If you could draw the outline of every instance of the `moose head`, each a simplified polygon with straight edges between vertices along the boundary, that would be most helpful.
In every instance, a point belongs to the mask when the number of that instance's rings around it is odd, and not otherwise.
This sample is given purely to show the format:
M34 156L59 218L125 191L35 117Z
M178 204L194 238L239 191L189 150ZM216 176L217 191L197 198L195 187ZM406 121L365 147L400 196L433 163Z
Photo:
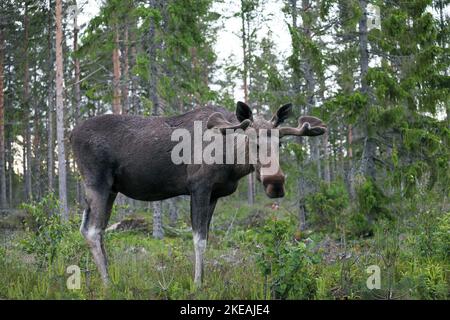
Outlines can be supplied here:
M207 124L208 129L218 128L224 135L231 130L242 129L244 133L249 139L246 139L246 146L245 150L249 164L256 173L256 178L263 184L265 192L269 198L279 198L284 196L284 188L285 176L280 166L278 149L279 143L279 139L285 136L316 136L324 134L327 129L326 125L318 118L310 116L303 116L299 118L297 127L280 127L290 115L292 110L292 103L281 106L275 113L269 121L258 115L254 116L249 106L243 102L238 101L236 109L236 116L239 123L234 124L226 120L221 113L217 112L212 114L209 118ZM252 150L255 150L253 153L255 161L251 161ZM250 145L254 142L254 149ZM262 148L265 152L259 152Z

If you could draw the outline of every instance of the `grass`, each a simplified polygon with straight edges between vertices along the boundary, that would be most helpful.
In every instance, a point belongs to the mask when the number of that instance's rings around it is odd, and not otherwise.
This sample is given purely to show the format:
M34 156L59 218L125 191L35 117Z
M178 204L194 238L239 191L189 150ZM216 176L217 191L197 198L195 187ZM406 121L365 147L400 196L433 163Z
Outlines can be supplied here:
M92 261L87 247L83 246L82 250L70 256L58 256L52 263L44 267L38 265L32 255L24 255L17 244L3 250L0 266L3 281L0 285L0 298L11 299L176 299L232 299L238 297L253 299L263 299L262 279L255 273L251 278L247 272L255 266L251 256L244 256L232 249L224 250L219 248L218 242L212 239L206 257L206 271L204 285L202 291L195 291L192 283L193 273L193 249L191 241L175 238L166 238L162 240L156 240L144 234L136 234L132 232L122 232L115 234L110 234L105 238L110 260L111 285L107 290L103 289L98 274ZM66 272L66 267L72 264L78 265L81 270L81 290L68 290L65 282L69 276ZM82 241L81 237L73 235L76 241ZM62 243L60 248L63 252L66 244ZM22 237L18 233L17 238Z
M296 218L287 205L274 212L266 202L251 208L241 203L237 210L235 201L223 201L218 207L212 225L206 257L204 286L196 291L193 284L193 246L188 224L188 214L183 214L177 226L162 240L154 240L148 232L112 232L106 234L106 243L110 264L111 285L107 288L103 287L87 246L78 230L79 220L63 227L64 234L60 236L58 220L52 220L37 233L31 229L13 232L9 237L4 232L0 249L0 299L367 299L449 299L449 276L448 241L450 214L428 217L427 223L417 223L424 220L419 216L412 216L401 222L379 222L374 229L374 236L366 238L348 238L339 231L333 233L314 230L300 235L295 227ZM381 290L370 290L366 287L367 267L375 263L381 270ZM70 291L65 283L70 275L66 271L69 265L78 265L81 271L81 289ZM47 255L48 242L54 250L54 255ZM150 220L149 213L135 213Z

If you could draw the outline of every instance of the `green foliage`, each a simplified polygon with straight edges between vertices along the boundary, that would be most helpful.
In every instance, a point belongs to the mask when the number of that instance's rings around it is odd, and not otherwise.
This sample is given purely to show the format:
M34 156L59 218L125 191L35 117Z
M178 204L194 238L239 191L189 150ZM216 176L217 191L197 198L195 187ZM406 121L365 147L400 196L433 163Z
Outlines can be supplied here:
M3 261L5 259L6 253L6 248L2 247L0 247L0 261Z
M88 103L95 99L103 102L101 106L97 105L97 111L106 112L113 99L113 88L110 84L112 75L112 52L116 45L114 38L118 37L122 56L126 48L129 56L120 60L121 68L126 60L130 69L129 74L122 74L122 82L128 82L131 78L134 82L128 86L128 90L138 90L140 97L133 97L134 105L130 106L134 113L145 114L149 112L148 99L151 93L147 91L151 73L151 67L155 66L157 82L154 89L156 97L174 109L165 108L166 113L170 114L196 104L204 104L216 98L216 93L209 88L208 83L216 57L212 47L216 30L213 24L220 16L211 11L212 0L192 1L160 1L151 6L140 1L122 1L108 0L101 6L99 14L91 20L81 38L82 44L77 53L81 61L81 72L90 75L82 81L81 86L90 93ZM150 29L152 29L152 40L148 42ZM149 46L153 48L150 55ZM124 40L128 36L128 43ZM136 39L147 39L142 41ZM125 26L127 31L125 36Z
M339 115L344 117L350 124L354 124L364 112L367 105L367 97L359 92L356 92L352 94L337 94L334 98L327 101L324 106L327 110L327 113L324 118L325 121L329 121L333 119L327 119L327 116L332 116Z
M386 207L388 200L381 189L370 179L366 179L358 185L356 189L358 205L358 208L361 213L367 217L372 220L382 218L391 218L388 211Z
M59 203L54 194L49 194L40 201L28 204L22 204L22 208L27 212L28 216L25 225L28 232L26 237L20 242L25 252L36 255L41 265L51 264L55 258L59 244L74 225L68 222L63 222L59 210Z
M419 215L418 214L414 221L417 227L416 231L417 233L414 243L419 254L426 258L437 257L444 260L449 258L450 248L450 212L440 216L433 210L427 210Z
M285 148L284 148L287 153L289 153L293 154L297 162L297 163L301 163L304 159L306 157L306 153L303 149L302 146L295 141L291 141L287 143L286 142ZM296 165L295 167L297 168L298 166Z
M308 211L311 215L311 222L319 228L322 228L330 230L334 230L339 220L343 219L342 214L349 204L349 197L345 186L342 181L334 182L330 184L323 182L320 185L319 191L306 197L306 203Z
M373 234L373 226L370 220L364 214L359 211L355 210L351 210L346 216L346 221L345 230L349 236L354 237L364 237L369 236Z
M377 224L375 228L375 245L374 250L379 257L377 264L382 268L383 276L381 294L401 298L409 296L421 299L448 299L448 276L444 270L448 269L448 233L450 229L448 223L448 214L443 215L427 210L405 219L404 223L385 221Z
M375 124L381 128L383 128L387 130L391 128L396 128L396 129L400 128L405 127L406 123L405 122L405 110L400 106L393 106L393 107L386 110L381 110L378 116L377 123Z
M343 229L348 236L343 247L342 240L333 239L346 234L329 236L330 232L321 233L313 226L314 233L307 238L296 230L296 218L282 204L275 217L273 210L261 204L252 207L242 204L236 209L237 196L233 196L232 200L219 203L209 240L206 256L206 276L204 286L200 291L193 290L192 273L193 268L191 235L180 237L167 237L163 240L152 239L147 233L135 232L120 232L106 233L105 239L109 257L112 284L109 289L104 289L88 248L78 230L79 220L49 246L40 246L38 250L25 255L21 247L13 244L36 236L31 227L0 247L0 272L4 277L0 285L0 298L43 299L233 299L378 299L382 298L429 299L448 299L448 265L450 214L434 210L421 209L421 204L435 200L431 196L413 199L396 220L377 219L370 224L371 237L359 237L351 228L351 214L345 211L336 228ZM382 288L372 292L366 288L367 266L375 264L381 267ZM68 290L65 284L68 276L65 269L70 265L78 265L81 270L81 290ZM43 251L47 257L53 252L54 260L45 259L45 265L40 262ZM41 212L43 207L35 204L32 210ZM359 214L363 219L362 229L368 220L364 215ZM343 187L337 185L328 187L337 191ZM252 276L248 276L249 269L255 271ZM181 228L188 227L182 222Z
M113 96L113 73L112 52L117 34L120 56L122 93L128 91L130 114L151 115L155 109L149 94L157 94L164 115L174 115L208 104L219 104L234 112L236 95L243 82L243 64L231 57L222 64L216 62L215 41L227 18L245 23L236 41L246 43L248 99L256 114L269 118L279 105L293 101L293 116L284 125L297 125L295 118L306 113L322 118L328 127L327 142L320 145L319 160L315 161L314 145L310 139L284 138L281 164L286 175L286 197L275 201L265 197L258 183L255 206L244 204L248 185L244 182L236 193L219 204L213 219L206 257L206 277L203 291L194 291L192 280L193 258L188 205L184 203L182 222L162 241L154 240L146 233L133 232L107 233L105 237L112 279L112 288L104 289L88 248L78 229L78 217L67 223L61 221L55 195L42 197L47 163L43 159L47 148L48 116L52 106L54 45L53 14L44 2L29 3L29 44L24 47L24 3L6 0L0 9L0 20L5 19L5 85L4 121L8 194L14 197L11 207L22 201L23 175L16 170L16 159L31 156L25 167L32 170L32 193L37 202L24 205L26 230L20 230L22 216L4 216L0 222L0 299L299 299L397 299L449 299L449 228L450 165L448 23L445 19L449 1L368 1L381 9L381 30L373 29L368 32L369 66L366 78L362 79L361 33L357 32L362 13L359 0L322 0L305 9L299 0L295 9L287 0L284 7L292 49L290 53L280 52L274 33L260 33L275 22L270 15L265 16L265 1L245 0L238 12L214 12L217 3L211 0L155 1L109 0L103 1L98 12L80 32L81 48L73 53L71 43L64 41L64 77L67 84L67 102L74 102L73 59L78 57L81 67L81 118L109 112ZM366 137L374 144L375 177L353 176L366 152ZM382 274L382 289L371 291L365 287L367 265L379 264ZM67 265L79 265L82 271L82 288L75 292L65 287ZM299 204L306 204L307 233L297 231ZM30 80L30 102L23 95L26 70ZM69 112L64 120L66 129L73 127L75 112ZM69 166L69 187L75 195L73 166ZM152 66L157 68L156 86L149 86ZM25 124L31 125L32 141L24 141ZM306 182L305 195L299 193L299 181ZM64 24L64 35L71 35L71 24ZM18 152L20 147L27 152L27 143L32 143L31 154ZM125 72L124 62L128 62L129 74ZM120 218L113 211L112 220Z
M432 260L427 260L423 265L419 267L418 276L416 280L418 284L417 289L420 299L448 299L449 294L448 292L449 286L446 277L446 272L448 272L442 264L437 263Z
M262 229L257 235L256 240L259 247L259 252L257 256L257 263L265 279L265 285L270 295L267 297L275 299L310 299L314 297L316 289L312 267L317 262L317 258L311 253L310 249L305 243L297 241L293 237L292 223L286 219L282 220L272 216L266 223Z

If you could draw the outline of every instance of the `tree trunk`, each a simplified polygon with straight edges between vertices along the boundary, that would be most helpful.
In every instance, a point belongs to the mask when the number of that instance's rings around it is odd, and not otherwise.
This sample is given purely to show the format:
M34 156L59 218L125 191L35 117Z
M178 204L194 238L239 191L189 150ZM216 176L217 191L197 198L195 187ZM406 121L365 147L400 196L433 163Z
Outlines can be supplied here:
M320 154L320 149L321 143L320 139L315 138L317 139L308 139L310 140L311 150L311 157L314 162L316 165L316 174L317 180L319 183L322 179L322 172Z
M306 180L303 174L304 166L304 162L297 159L298 170L299 174L297 182L298 186L297 185L298 195L297 194L298 202L298 230L302 231L306 230L306 205L305 201L306 187ZM298 145L303 145L303 137L296 137Z
M297 178L297 188L298 210L298 216L299 222L298 227L300 231L306 230L306 218L305 195L305 182L306 184L305 178L302 173L302 168L304 165L303 161L298 160L299 172L300 173ZM290 6L292 21L292 26L295 30L298 28L298 19L297 4L297 0L290 0ZM293 83L293 87L296 95L301 91L299 72L299 70L294 70L292 75ZM302 137L295 137L296 142L301 146L303 145L303 141ZM293 41L293 56L298 53L295 49ZM299 59L300 57L296 55L295 59Z
M324 163L324 169L323 178L327 184L330 184L331 180L330 165L330 160L329 141L329 135L327 131L323 136L322 140L323 142Z
M8 148L7 146L8 152L8 192L9 190L8 199L8 203L10 207L14 207L13 198L13 185L14 165L14 160L12 146L12 138L10 135L8 138Z
M53 122L54 104L53 77L49 73L48 95L47 99L48 101L48 107L47 128L48 132L47 151L47 167L48 189L49 193L54 191L54 133ZM53 61L51 63L53 66Z
M54 192L54 135L53 124L54 102L54 53L53 30L53 16L51 6L51 0L49 0L49 5L48 24L47 28L48 32L48 68L47 73L48 77L47 94L47 102L48 106L47 113L47 133L48 131L47 140L47 172L48 188L48 192Z
M74 117L75 125L79 124L81 111L80 112L81 104L80 76L80 60L74 55L74 80L73 91L74 101L73 99ZM73 50L75 53L78 49L78 40L79 28L77 19L77 15L76 11L74 15L73 42ZM82 183L78 177L76 180L76 195L77 203L80 204L83 202L83 190ZM77 6L77 2L75 0L74 5Z
M80 115L80 103L81 99L80 86L80 62L78 57L74 56L74 86L73 84L74 106L73 104L75 119L75 124L78 124ZM75 53L78 49L78 38L79 28L77 22L77 14L74 14L73 45L73 50ZM76 6L76 1L75 4Z
M367 109L372 108L371 107L371 99L369 95L369 88L366 77L369 69L368 33L367 18L367 0L359 0L362 15L359 21L359 40L360 62L361 92L367 96ZM369 136L368 119L365 119L363 126L364 130L365 138L360 168L360 172L365 176L375 179L375 163L374 163L376 148L373 138ZM368 109L364 113L366 116L370 113Z
M131 108L129 105L129 109L132 109L131 113L137 115L137 114L141 114L139 99L137 92L138 88L139 78L131 72ZM136 38L134 30L130 35L131 44L130 53L130 68L132 71L133 67L136 65L137 59L137 57ZM133 19L133 31L135 26L135 21Z
M247 105L248 103L248 62L249 60L247 47L248 45L247 40L246 21L244 9L244 2L245 1L241 0L241 12L242 34L242 39L243 61L243 73L242 75L243 79L244 101ZM254 176L253 172L248 175L247 181L248 185L247 193L248 203L249 205L253 206L255 201L255 189Z
M55 45L56 55L56 118L57 130L56 130L58 150L58 170L59 192L59 197L61 214L64 220L68 221L69 215L67 197L67 185L66 162L64 139L64 111L63 88L63 54L62 49L63 41L62 18L62 0L56 0L56 41Z
M120 48L119 37L119 33L117 25L115 27L115 34L114 47L112 55L113 65L113 91L114 89L113 98L113 103L112 110L114 114L122 114L121 99L120 79L121 77L120 58L120 54L119 52Z
M154 19L151 19L148 32L148 45L149 43L148 52L148 56L150 65L149 70L149 95L152 102L153 108L152 112L154 116L159 116L160 110L160 105L157 86L158 80L157 55L156 23L155 23ZM152 203L153 211L153 237L157 239L162 239L164 235L162 227L162 205L161 201L155 201ZM153 0L150 3L152 8L156 9L160 8L160 2Z
M53 105L54 101L53 96L53 83L48 89L48 98L47 96L48 104L48 110L47 127L48 131L47 142L47 169L48 191L52 192L55 190L54 181L55 164L54 159L54 153L55 149L54 144L53 120ZM52 78L50 81L54 80Z
M302 65L303 73L306 84L306 104L305 113L309 114L316 104L316 93L315 95L316 82L311 53L306 51ZM305 230L307 226L307 212L305 200L306 195L311 192L311 188L308 188L310 185L314 187L314 185L309 183L304 175L300 175L298 179L299 199L299 230ZM293 25L310 41L312 41L311 20L305 18L308 14L308 10L312 10L310 0L302 0L302 11L303 13L302 26ZM316 139L308 139L308 143L310 148L310 161L316 164L316 171L317 181L321 181L321 173L320 154L319 141ZM300 165L300 172L302 172L307 165L308 161L303 161ZM303 144L305 140L300 137L299 136L298 141L299 144ZM297 14L296 7L291 8L295 17ZM297 21L297 17L294 18L293 21ZM291 5L296 5L296 3L291 3Z
M315 93L316 85L316 81L314 72L313 67L312 58L310 54L306 54L304 58L303 68L306 85L306 100L307 102L306 113L309 114L316 104L316 97ZM311 154L310 155L311 160L316 163L317 169L316 174L320 182L321 176L320 156L319 141L316 139L308 139ZM312 36L310 20L308 19L303 19L302 26L300 30L308 41L313 41ZM302 0L302 10L304 15L306 16L308 11L312 10L310 0Z
M149 25L148 36L148 47L149 69L149 86L148 88L150 99L152 102L152 113L155 117L159 115L160 102L159 101L157 84L158 78L157 58L156 27L156 22L152 18ZM150 1L152 8L158 8L156 0Z
M355 182L355 168L353 158L353 130L352 125L349 125L348 128L348 137L347 135L348 146L347 150L348 164L349 171L347 175L348 182L348 186L350 198L352 200L356 199Z
M123 69L123 73L122 96L122 100L123 108L122 113L127 114L129 110L129 61L128 63L129 55L129 28L128 21L126 21L125 24L124 36L123 51L123 57L122 61Z
M0 25L0 207L5 208L8 206L7 200L6 189L6 180L5 151L5 140L4 117L4 58L6 46L4 36L3 27L4 26Z
M7 188L8 192L7 196L8 198L7 202L10 208L14 207L14 199L13 195L15 194L13 187L14 165L13 145L13 141L14 137L12 133L12 124L8 125L4 121L4 130L6 142L6 150L5 159L8 163L7 178L7 183L8 187ZM4 64L4 73L3 71L4 76L3 81L6 77L6 70L8 70L8 76L9 80L8 87L10 82L11 82L12 66ZM10 106L10 100L7 104L7 101L4 96L4 111L9 109L6 105Z
M25 200L28 201L32 199L31 164L31 130L29 121L30 115L30 95L29 72L29 56L28 52L29 50L28 46L29 36L29 25L28 4L29 3L25 2L24 25L24 62L25 60L24 69L24 93L23 97L24 103L24 117L25 133L23 143L24 141L24 163L23 167L24 169L25 191Z
M162 224L162 202L160 201L154 201L153 203L152 201L153 219L153 237L156 239L161 239L165 236L164 235Z
M176 198L172 198L168 200L169 206L169 216L170 224L172 227L176 225L178 218L178 211L176 202Z
M33 157L32 162L32 171L34 175L34 182L32 188L34 197L38 200L41 196L41 180L42 182L41 175L41 151L40 144L41 136L39 128L39 121L40 123L39 114L39 106L38 102L33 99L32 103L34 112L33 123L33 143L32 141L34 159ZM35 63L33 70L33 83L37 83L37 67Z

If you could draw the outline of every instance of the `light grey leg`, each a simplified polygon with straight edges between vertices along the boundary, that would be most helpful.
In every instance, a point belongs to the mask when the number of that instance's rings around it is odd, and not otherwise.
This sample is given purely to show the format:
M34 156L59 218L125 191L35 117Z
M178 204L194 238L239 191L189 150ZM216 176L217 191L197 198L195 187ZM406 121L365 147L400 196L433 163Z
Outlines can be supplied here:
M202 282L203 273L204 265L204 256L206 249L207 240L205 238L204 239L200 233L194 232L193 237L194 242L195 260L195 268L194 283L197 288L201 286Z
M209 227L212 215L214 211L217 199L211 199L208 193L200 193L191 197L191 217L193 229L193 237L195 257L194 284L196 288L200 288L202 284L204 267L204 257L206 249Z
M98 190L86 187L86 195L87 207L83 215L83 221L80 230L87 242L89 246L98 270L105 285L108 285L109 281L106 252L103 241L103 237L110 215L113 204L117 194L106 191L99 191Z

